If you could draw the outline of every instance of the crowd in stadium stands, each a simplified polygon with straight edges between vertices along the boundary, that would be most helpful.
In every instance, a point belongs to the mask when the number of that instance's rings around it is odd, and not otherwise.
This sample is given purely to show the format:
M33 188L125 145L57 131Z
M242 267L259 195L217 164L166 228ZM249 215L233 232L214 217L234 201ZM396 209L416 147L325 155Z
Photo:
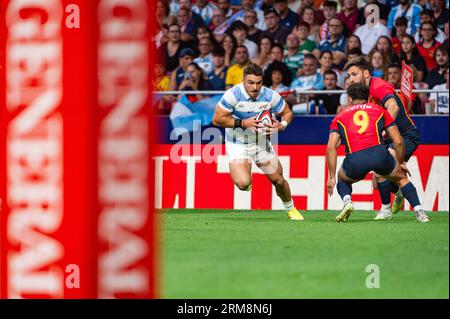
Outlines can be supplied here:
M303 90L337 90L346 88L348 83L343 67L349 59L362 55L367 56L373 68L373 76L383 78L396 88L400 88L402 61L411 66L414 74L414 87L420 89L449 89L448 51L449 16L447 0L186 0L158 0L156 9L157 29L154 41L161 60L155 65L154 91L177 90L225 90L240 82L246 65L252 61L264 69L264 84L282 94L295 113L300 113L305 101L305 95L294 93ZM430 113L449 114L449 93L416 94L409 113L420 114ZM307 95L308 101L316 106L314 113L335 114L347 103L346 94ZM173 95L168 95L158 102L158 110L166 115L177 98ZM207 95L196 95L197 99L207 98Z

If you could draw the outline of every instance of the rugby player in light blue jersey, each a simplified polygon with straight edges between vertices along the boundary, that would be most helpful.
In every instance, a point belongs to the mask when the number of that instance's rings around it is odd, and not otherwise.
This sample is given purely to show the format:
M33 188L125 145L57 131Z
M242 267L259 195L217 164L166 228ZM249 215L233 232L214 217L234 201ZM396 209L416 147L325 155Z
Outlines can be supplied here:
M251 170L253 161L263 172L274 186L277 194L283 203L289 218L293 220L304 220L303 216L295 208L291 195L290 186L283 176L281 164L273 149L272 145L267 136L283 131L293 119L293 114L281 96L273 90L263 86L263 73L261 68L255 64L251 63L244 69L243 82L226 91L216 107L212 123L216 126L225 128L225 141L227 154L229 161L231 177L234 183L240 190L247 191L251 189L252 179ZM273 117L273 124L262 125L256 117L262 110L267 110L272 114L281 116L281 122Z

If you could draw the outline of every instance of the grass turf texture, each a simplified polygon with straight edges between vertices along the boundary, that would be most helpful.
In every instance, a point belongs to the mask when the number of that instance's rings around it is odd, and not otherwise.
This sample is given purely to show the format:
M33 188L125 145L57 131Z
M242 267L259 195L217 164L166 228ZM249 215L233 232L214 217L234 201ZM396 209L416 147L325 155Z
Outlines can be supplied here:
M165 210L159 214L162 224L162 298L448 298L449 278L449 241L448 212L430 213L431 223L425 224L417 222L412 212L400 212L389 221L374 221L375 212L354 212L347 223L336 223L334 219L338 212L322 211L310 211L304 214L306 221L290 221L284 212L276 211L173 210ZM377 264L380 269L380 289L368 289L365 284L367 276L366 266L370 264Z

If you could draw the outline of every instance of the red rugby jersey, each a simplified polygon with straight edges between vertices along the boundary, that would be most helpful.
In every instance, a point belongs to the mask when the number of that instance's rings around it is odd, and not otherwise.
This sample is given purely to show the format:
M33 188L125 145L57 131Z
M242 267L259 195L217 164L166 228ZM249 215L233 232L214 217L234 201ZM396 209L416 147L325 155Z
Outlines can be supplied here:
M394 98L399 106L399 111L397 116L396 123L401 134L402 134L410 129L415 126L415 125L408 112L407 102L400 93L396 93L394 87L389 83L380 78L372 77L370 81L369 88L369 102L374 103L381 106L385 108L386 101L390 98Z
M343 111L334 118L330 126L330 132L336 132L340 134L342 142L345 144L347 154L359 151L381 144L382 131L392 125L395 125L395 122L389 113L383 108L375 104L369 103L359 104L346 107Z

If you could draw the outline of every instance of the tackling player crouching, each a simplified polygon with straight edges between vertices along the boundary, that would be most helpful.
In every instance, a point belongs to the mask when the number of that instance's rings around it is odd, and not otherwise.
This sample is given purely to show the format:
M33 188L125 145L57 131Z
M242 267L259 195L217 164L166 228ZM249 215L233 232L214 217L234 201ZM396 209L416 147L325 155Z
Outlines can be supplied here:
M386 110L375 104L367 103L369 96L369 87L361 83L352 83L347 90L350 105L334 118L331 124L326 156L329 174L329 179L327 183L328 193L331 197L336 181L337 148L341 145L341 139L346 147L346 156L338 174L337 190L344 203L342 211L336 218L336 222L346 222L354 209L351 198L352 190L352 184L363 179L371 170L397 185L405 197L414 209L417 221L428 222L428 217L421 207L415 187L407 178L408 170L404 161L404 143L394 120ZM395 151L395 159L380 141L383 130L386 130L393 142Z
M393 118L404 141L405 149L405 162L407 162L419 145L419 137L420 133L408 113L407 102L400 92L400 94L396 92L393 86L380 78L372 77L370 64L364 56L360 56L347 62L344 68L348 73L349 77L351 83L365 83L369 88L369 102L377 104L385 108ZM402 207L404 201L404 197L396 184L389 181L374 173L376 180L382 203L382 208L374 219L381 220L390 219L393 213L397 213ZM383 142L389 149L392 155L394 155L394 146L389 137ZM391 192L396 195L392 208L392 213L390 206L390 197Z
M283 131L292 120L293 114L281 96L273 90L263 86L263 73L261 68L255 64L251 63L244 69L243 82L226 91L217 106L213 118L213 125L225 128L225 142L227 155L229 160L230 172L233 182L241 191L251 191L252 177L251 170L253 161L259 167L274 186L278 195L282 201L289 218L293 220L304 220L303 216L295 208L291 195L290 186L283 176L282 167L267 136ZM257 114L265 109L273 114L281 116L281 123L275 117L272 124L266 124L263 128L256 118Z

